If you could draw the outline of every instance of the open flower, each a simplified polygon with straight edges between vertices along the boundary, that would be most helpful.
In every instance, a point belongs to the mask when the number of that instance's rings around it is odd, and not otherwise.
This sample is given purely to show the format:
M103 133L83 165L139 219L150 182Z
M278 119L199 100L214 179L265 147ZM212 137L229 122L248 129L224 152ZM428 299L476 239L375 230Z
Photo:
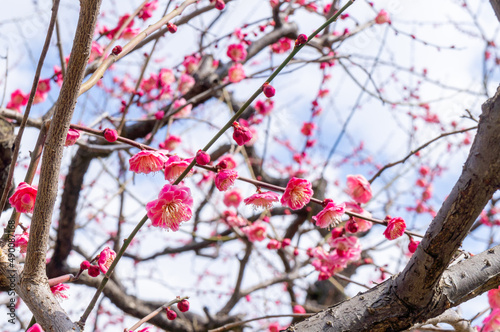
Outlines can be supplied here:
M241 194L239 190L238 189L234 189L225 193L223 201L226 206L229 207L234 206L232 207L238 208L239 205L243 199Z
M27 247L29 240L29 233L26 231L25 231L21 234L15 234L14 239L14 247L19 247L20 249L20 253L23 254L27 252Z
M350 212L352 212L368 217L372 217L371 213L365 210L359 205L355 203L351 202L346 202L346 210ZM369 221L361 218L356 217L352 217L353 220L356 224L358 228L357 231L360 232L365 232L372 228L373 223Z
M405 222L402 218L398 217L396 218L391 218L388 222L386 230L384 232L384 236L389 240L393 240L403 235L405 230L406 230L406 226Z
M65 293L70 287L71 286L61 283L60 283L50 287L52 293L59 299L67 299L68 297L69 296Z
M192 208L193 201L190 190L188 187L166 184L159 193L158 199L147 203L146 207L148 216L152 221L153 226L177 231L181 222L191 219L192 215L191 206Z
M104 274L106 273L116 257L116 253L111 249L107 247L103 250L102 250L99 256L98 260L98 264L100 271Z
M241 63L235 63L229 68L228 73L228 77L230 82L233 83L237 83L241 81L246 77L243 66Z
M230 169L224 169L220 171L216 174L215 180L215 184L218 190L221 191L225 191L231 187L233 186L235 181L239 174L235 171Z
M37 323L34 324L34 325L29 328L29 329L25 331L27 332L44 332L43 328Z
M358 203L367 203L372 197L372 192L370 184L362 175L348 175L347 180L348 194Z
M65 144L65 146L69 146L74 145L80 136L80 132L77 130L70 128L69 128L66 139Z
M247 236L248 240L252 242L259 241L263 241L266 237L267 234L266 229L266 225L260 221L255 221L252 225L241 228L242 232Z
M337 204L332 201L329 201L322 211L317 214L317 215L312 217L318 227L323 228L327 228L332 227L337 225L341 222L341 218L345 211L345 203Z
M265 209L269 209L273 206L273 202L277 202L279 199L279 195L273 192L265 192L261 193L260 191L245 199L244 202L247 206L248 205L252 204L255 208L260 207Z
M247 54L247 53L243 44L232 44L228 46L227 54L230 59L236 62L241 61L242 61L246 58Z
M297 210L303 208L310 200L313 194L312 186L310 182L304 179L293 177L288 183L284 194L281 199L281 204L289 207L293 210Z
M171 156L171 158L170 156L165 164L165 179L172 183L184 172L189 165L191 160L187 159L182 160L179 156L175 155ZM187 175L188 176L192 175L192 170L189 171Z
M130 170L136 173L142 173L149 174L150 172L154 172L162 170L166 161L168 160L166 156L157 151L146 150L142 150L131 158L130 158L129 162L130 166Z
M9 199L9 203L15 208L18 213L32 213L34 209L35 202L37 193L37 188L28 184L24 182L21 182L16 189L13 195Z
M390 21L390 17L389 15L386 11L382 9L378 14L375 19L376 24L381 24L388 23L392 22Z

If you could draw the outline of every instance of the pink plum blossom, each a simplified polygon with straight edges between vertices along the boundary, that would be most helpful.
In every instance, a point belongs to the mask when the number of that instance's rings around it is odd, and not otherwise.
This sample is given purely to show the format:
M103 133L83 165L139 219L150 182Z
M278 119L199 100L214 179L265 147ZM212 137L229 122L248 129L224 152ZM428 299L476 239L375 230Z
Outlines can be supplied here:
M268 98L270 98L274 96L275 94L275 88L272 86L267 82L263 84L262 88L264 95Z
M232 207L238 208L239 205L243 199L241 193L238 189L234 189L230 191L227 191L224 195L223 203L228 207L234 206Z
M236 168L238 164L237 163L233 156L229 154L227 154L219 158L219 164L222 163L223 163L226 165L225 169L232 169Z
M168 160L166 156L157 151L147 150L143 150L131 157L129 161L130 166L129 170L136 173L141 173L148 174L152 172L156 172L162 170L164 167L164 165Z
M118 136L118 134L116 130L108 128L107 128L103 130L103 135L106 140L106 141L110 142L114 142L117 140Z
M231 187L233 186L235 181L238 176L238 174L235 170L225 169L218 172L215 178L215 184L218 190L221 191L225 191Z
M242 61L246 58L247 54L246 50L243 44L239 43L241 44L232 44L228 46L227 54L229 58L236 62Z
M159 193L158 199L147 203L146 207L148 216L152 221L152 226L168 229L175 231L179 230L179 226L181 222L190 220L192 216L191 208L193 204L190 189L183 186L166 184Z
M333 239L329 239L328 243L332 249L336 249L337 254L339 257L346 258L349 262L358 261L361 257L361 250L362 252L361 246L357 237L353 236L345 237L347 236L344 236Z
M178 112L173 115L174 118L184 118L189 116L193 107L192 104L190 104L186 105L187 101L183 98L182 98L175 100L173 104L173 109L175 110L181 108Z
M298 314L305 314L306 312L306 310L300 305L294 305L293 308L293 313Z
M257 112L261 115L265 116L269 114L273 111L274 107L274 101L270 99L265 99L264 101L260 100L257 101L255 105L255 108Z
M389 15L386 11L382 9L378 14L375 19L376 24L381 24L388 23L392 22L390 21L390 17Z
M102 250L99 256L98 260L98 264L100 271L105 275L116 257L116 253L111 249L107 246L106 248Z
M14 239L14 247L19 247L20 249L20 253L23 254L27 252L27 248L29 240L29 233L26 231L25 231L21 234L15 234Z
M150 2L149 2L144 5L140 11L137 16L144 21L152 17L154 11L157 9L158 5L158 0L154 0Z
M487 296L488 296L488 300L490 307L494 309L496 308L500 308L500 287L497 288L489 290Z
M198 150L198 151L195 158L196 158L196 163L199 165L203 166L209 164L211 159L210 155L207 152L202 150Z
M65 293L70 287L71 286L61 283L60 283L50 287L51 291L57 298L62 299L67 299L68 297L69 296Z
M491 312L483 321L483 326L480 331L483 332L496 332L500 330L500 308L494 308Z
M30 328L25 331L27 332L44 332L43 328L37 323L36 323L30 327Z
M284 194L281 199L281 204L289 207L293 210L297 210L303 208L310 200L313 194L312 186L310 182L304 179L293 177L288 183Z
M11 109L17 110L19 112L21 111L21 107L26 105L28 101L28 95L23 94L21 90L17 89L11 94L11 98L9 102L7 103L6 108Z
M316 124L312 122L305 122L302 127L301 129L301 133L306 136L312 136L313 132L316 128Z
M409 252L413 254L417 250L418 246L420 243L420 241L416 241L412 239L410 239L410 244L409 242L408 248Z
M191 160L185 159L181 159L178 155L174 155L169 157L165 164L165 179L172 183L184 172L189 165ZM187 176L192 175L192 169L187 175Z
M345 211L345 203L337 204L330 200L326 205L323 210L316 215L312 217L318 227L323 228L329 228L337 225L341 222L341 218Z
M199 66L199 63L201 59L199 55L194 55L196 56L190 55L188 56L186 56L183 62L183 66L186 68L186 72L189 74L191 74L197 70Z
M172 151L175 150L182 141L183 140L179 137L174 135L169 135L165 140L165 141L159 144L159 146L160 148L168 151Z
M159 76L159 81L161 86L167 86L175 82L175 80L176 80L172 70L164 68L165 69L161 69L158 76Z
M247 225L247 221L243 218L240 216L238 216L236 212L230 210L226 210L223 214L223 221L228 225L232 227L241 227Z
M271 209L274 202L278 202L279 201L279 197L276 193L268 191L269 192L260 192L260 191L245 199L244 202L247 205L252 205L256 208L260 207L261 208L267 209Z
M69 128L66 139L65 144L65 146L69 146L74 145L79 138L80 136L80 132L77 130L70 128Z
M386 230L384 232L384 236L389 240L393 240L403 235L405 230L406 230L406 226L405 222L402 218L398 217L394 218L391 218L388 222Z
M228 78L231 83L237 83L243 80L246 76L243 67L244 66L240 63L235 63L229 68L228 73Z
M193 87L195 83L195 79L191 76L187 74L182 74L179 81L178 88L179 92L184 95L185 94Z
M238 145L241 146L247 143L251 140L253 136L251 131L250 130L250 129L243 125L242 125L236 121L234 121L232 125L232 126L234 130L233 134L233 138Z
M267 234L266 229L266 225L260 221L255 221L252 225L241 228L242 231L247 237L250 242L261 241L265 239Z
M15 208L18 213L32 213L34 209L35 202L37 193L37 188L28 184L24 182L20 182L13 195L9 199L9 203Z
M367 217L372 217L371 213L365 210L358 204L351 202L347 202L345 203L346 207L346 211L352 212ZM356 223L358 227L358 232L365 232L372 228L372 222L366 220L361 218L356 217L352 217L352 218Z
M350 196L358 203L367 203L372 197L372 192L370 184L362 175L347 175L347 185L348 189L347 191Z

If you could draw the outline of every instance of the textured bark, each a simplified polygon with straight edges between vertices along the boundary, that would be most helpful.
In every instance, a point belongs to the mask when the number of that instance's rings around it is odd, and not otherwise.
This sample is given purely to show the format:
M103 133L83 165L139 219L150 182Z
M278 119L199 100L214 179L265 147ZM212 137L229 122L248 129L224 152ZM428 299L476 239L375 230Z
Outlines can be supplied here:
M490 2L496 15L498 20L500 21L500 0L490 0Z
M15 136L14 135L14 126L3 118L0 118L0 193L2 193L6 186L8 178L8 174L10 169L10 165L12 161L12 153ZM10 203L9 205L8 200L5 205L4 210L10 208ZM12 196L11 195L14 189L14 185L11 185L11 191L8 196Z
M40 178L37 197L30 230L30 235L25 266L19 283L16 289L32 312L37 322L47 331L72 331L78 328L73 324L52 294L47 282L46 269L46 253L53 210L57 194L60 167L65 140L82 81L84 72L90 53L90 48L101 1L87 0L82 0L78 25L68 66L67 74L64 80L59 97L56 103L54 117L51 123L42 159Z
M488 290L497 287L500 283L499 246L448 268L452 257L461 244L478 216L495 191L500 188L500 114L500 87L496 94L483 105L477 133L461 175L459 179L433 221L420 245L403 272L378 286L349 300L328 309L302 322L290 327L287 331L400 331L439 315L447 309L475 297Z

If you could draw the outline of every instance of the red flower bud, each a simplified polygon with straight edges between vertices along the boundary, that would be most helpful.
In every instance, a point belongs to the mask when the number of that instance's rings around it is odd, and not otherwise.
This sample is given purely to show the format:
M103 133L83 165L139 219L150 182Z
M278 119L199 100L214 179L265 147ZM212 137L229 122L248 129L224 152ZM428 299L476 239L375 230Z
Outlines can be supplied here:
M117 55L121 53L122 51L122 47L119 45L115 46L112 50L112 53L113 55Z
M202 150L199 150L196 155L196 163L203 166L208 164L209 162L210 164L210 155L206 152Z
M166 311L167 317L169 320L173 320L176 319L177 315L175 311L174 311L169 308L167 308Z
M88 269L88 272L89 276L94 277L96 277L100 275L100 270L98 266L96 265L90 265Z
M273 97L275 94L275 88L270 85L270 84L266 82L266 83L263 84L262 89L265 96L269 98Z
M113 129L107 128L105 128L103 134L105 139L109 142L114 142L117 140L118 136L117 131Z
M167 28L169 32L173 34L174 33L177 31L177 26L175 24L168 22L167 24Z
M90 262L89 262L85 260L85 261L82 262L80 266L80 268L83 272L83 270L87 270L90 266Z
M223 10L225 8L225 4L223 0L216 0L215 4L215 8L219 10Z
M233 134L233 138L239 146L241 146L249 142L252 138L253 137L251 132L249 128L246 127L241 125L238 122L234 121L232 127L233 125L234 130Z
M185 299L177 303L177 308L178 306L179 311L183 312L187 312L188 311L190 307L190 303Z
M308 39L306 35L304 34L300 34L297 38L295 42L295 47L301 46L302 45L306 43Z

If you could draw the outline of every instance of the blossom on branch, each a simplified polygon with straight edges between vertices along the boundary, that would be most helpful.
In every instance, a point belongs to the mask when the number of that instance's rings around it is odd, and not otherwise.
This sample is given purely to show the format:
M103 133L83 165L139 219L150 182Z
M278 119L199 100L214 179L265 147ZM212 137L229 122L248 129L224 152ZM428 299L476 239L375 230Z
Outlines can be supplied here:
M146 204L147 215L152 221L152 226L168 229L175 231L179 230L179 226L181 222L190 220L192 216L191 208L193 204L190 189L183 186L166 184L159 193L158 199L150 202Z
M130 165L129 170L136 173L141 173L148 174L152 172L156 172L162 170L164 166L168 159L166 156L157 151L146 150L142 150L129 159L129 163Z
M400 217L395 217L397 218L390 218L387 222L387 227L385 231L384 232L384 236L389 240L393 240L403 235L406 229L406 225L404 220ZM387 217L386 220L388 219Z
M102 250L99 256L98 260L98 264L100 271L104 274L106 273L116 257L116 253L111 249L107 247L103 250Z
M80 132L77 130L70 128L69 128L66 139L65 144L65 146L69 146L74 145L79 138L80 136Z
M254 208L258 208L258 207L266 209L271 209L274 202L278 202L279 201L279 197L276 193L268 191L269 192L263 192L263 193L259 191L255 194L252 195L244 200L245 205L250 205L250 204L254 206Z
M345 211L345 203L337 204L330 200L324 208L324 209L315 216L311 217L315 222L316 226L323 228L328 228L333 227L337 225L341 222L341 218Z
M235 170L225 169L218 172L215 178L215 184L218 190L221 191L225 191L231 187L233 186L235 181L238 176L238 174Z
M372 197L372 192L370 184L362 175L347 175L347 185L348 189L347 191L349 195L358 203L367 203Z
M297 210L303 208L310 200L313 194L312 186L310 182L304 179L293 177L288 183L285 191L281 199L281 204L289 207L293 210Z
M32 213L34 209L35 202L37 193L37 188L28 184L24 182L21 182L16 189L13 195L9 199L9 203L15 208L18 213Z

